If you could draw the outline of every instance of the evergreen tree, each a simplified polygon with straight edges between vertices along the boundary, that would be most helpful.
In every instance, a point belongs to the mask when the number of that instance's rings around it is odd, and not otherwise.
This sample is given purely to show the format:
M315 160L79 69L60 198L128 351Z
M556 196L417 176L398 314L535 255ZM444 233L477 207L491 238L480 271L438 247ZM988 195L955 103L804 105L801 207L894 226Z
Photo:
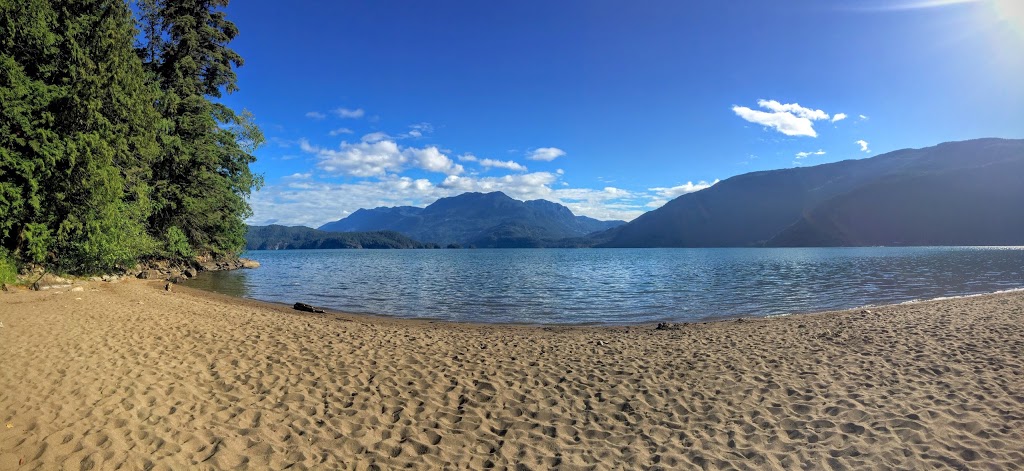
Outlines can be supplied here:
M167 255L184 258L199 253L234 255L242 249L249 207L245 198L261 180L251 173L252 153L263 139L248 113L239 114L212 99L236 89L233 68L241 64L241 58L225 46L238 32L219 10L226 2L144 0L140 6L143 46L135 49L136 28L126 0L0 0L0 148L0 257L45 264L62 271L81 273L108 271L150 255Z
M227 0L143 0L141 20L146 41L138 51L161 88L158 108L164 118L165 131L159 137L161 153L153 166L154 212L150 220L152 230L170 240L183 233L195 251L220 255L236 254L244 248L245 218L252 214L246 198L263 180L251 172L249 166L255 159L252 153L264 138L248 113L239 114L214 99L237 89L234 68L242 65L242 58L226 45L239 33L220 9L228 4Z

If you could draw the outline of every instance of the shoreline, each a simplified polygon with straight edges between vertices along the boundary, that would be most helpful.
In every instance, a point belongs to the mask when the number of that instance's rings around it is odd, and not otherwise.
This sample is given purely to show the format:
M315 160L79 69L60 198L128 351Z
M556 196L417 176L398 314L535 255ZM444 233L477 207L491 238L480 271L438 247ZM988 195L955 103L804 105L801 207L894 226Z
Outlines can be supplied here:
M1024 461L1024 361L1019 354L1024 345L1024 291L770 318L746 318L686 324L622 326L479 324L330 312L314 315L279 305L176 285L168 293L161 282L130 280L117 283L89 282L80 290L0 293L0 469L109 468L202 469L328 468L332 469L484 467L588 469L730 467L765 469L828 468L1012 467Z
M660 320L631 323L567 323L497 322L450 320L438 317L407 317L369 312L348 312L318 305L314 306L323 309L328 314L362 316L375 319L420 321L434 323L447 323L480 326L547 327L634 327L655 326L663 323L667 324L690 325L735 321L739 319L750 320L785 318L832 313L850 312L881 308L970 298L1004 294L1024 293L1024 286L988 292L945 296L923 299L916 299L886 304L867 304L846 308L832 310L804 311L780 314L708 316L695 320L676 320L665 318ZM269 307L282 308L292 311L292 304L263 300L242 296L237 296L206 289L189 286L188 280L184 280L175 285L175 289L184 288L196 296L213 296L228 300L236 300L255 303ZM308 303L304 300L298 299L292 302Z

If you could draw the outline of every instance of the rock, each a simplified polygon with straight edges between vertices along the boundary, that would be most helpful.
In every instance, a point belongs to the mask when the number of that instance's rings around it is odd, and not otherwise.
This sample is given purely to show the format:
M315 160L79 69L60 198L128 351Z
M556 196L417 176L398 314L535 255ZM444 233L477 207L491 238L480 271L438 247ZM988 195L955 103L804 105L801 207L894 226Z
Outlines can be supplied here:
M254 269L259 267L260 263L254 260L241 258L239 261L241 268L250 269Z
M0 290L5 291L5 292L9 291L8 285L6 283L2 283L1 285L0 283Z
M656 330L676 330L680 328L680 326L676 324L670 323L658 323L655 329Z
M172 291L172 287L173 283L171 282L169 282L165 284L165 290L169 292Z
M84 287L80 286L76 286L71 289L72 292L82 292L84 291Z
M196 269L192 267L188 267L182 272L185 277L190 278L194 278L198 273Z
M869 310L863 310L862 309L861 314L870 314L873 312Z
M55 275L47 273L43 275L32 285L33 290L60 289L72 287L70 281Z
M108 282L110 282L112 277L109 275L104 275L101 277L101 281Z
M100 277L96 276L93 276L88 278L88 280L92 282L98 282L103 280Z
M324 310L304 303L296 303L293 305L293 309L306 312L319 313L324 313Z
M148 269L140 272L137 276L137 278L142 279L157 279L161 277L160 271L152 269Z

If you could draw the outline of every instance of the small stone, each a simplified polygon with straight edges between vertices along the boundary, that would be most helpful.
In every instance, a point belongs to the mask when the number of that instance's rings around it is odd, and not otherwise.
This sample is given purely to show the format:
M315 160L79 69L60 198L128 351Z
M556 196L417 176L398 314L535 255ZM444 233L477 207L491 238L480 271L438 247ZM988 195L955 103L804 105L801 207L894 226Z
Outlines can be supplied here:
M862 309L861 314L870 314L873 312L869 310L863 310Z
M84 287L80 286L75 286L69 291L76 292L82 292L84 291Z
M172 287L173 283L169 282L165 284L165 290L169 292L172 291Z
M0 290L5 291L5 292L9 291L8 285L6 283L2 283L1 285L0 283Z

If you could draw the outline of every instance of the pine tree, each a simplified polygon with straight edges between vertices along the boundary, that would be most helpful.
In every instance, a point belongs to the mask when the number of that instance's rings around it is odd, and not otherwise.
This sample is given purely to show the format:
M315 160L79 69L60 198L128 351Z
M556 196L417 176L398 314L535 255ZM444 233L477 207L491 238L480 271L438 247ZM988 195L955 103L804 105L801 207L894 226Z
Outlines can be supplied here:
M26 17L8 16L11 11L4 5L3 27L13 34L13 43L4 43L1 57L7 73L0 85L5 111L0 120L6 139L0 143L3 200L0 205L4 246L25 260L44 262L60 270L81 273L106 271L129 263L154 249L154 242L146 233L145 224L150 212L148 167L156 154L154 140L157 115L153 103L156 89L146 84L133 45L135 31L131 12L123 0L78 0L70 3L31 0Z
M215 100L224 93L237 90L234 68L242 65L242 58L226 45L239 33L220 9L228 4L227 0L144 0L141 9L146 42L139 47L139 54L160 85L162 93L158 102L166 131L159 136L161 154L153 166L154 212L150 220L152 230L169 239L182 232L196 252L223 255L237 254L244 246L245 218L252 214L246 198L263 180L251 172L249 165L256 160L252 153L264 138L248 113L239 114Z

